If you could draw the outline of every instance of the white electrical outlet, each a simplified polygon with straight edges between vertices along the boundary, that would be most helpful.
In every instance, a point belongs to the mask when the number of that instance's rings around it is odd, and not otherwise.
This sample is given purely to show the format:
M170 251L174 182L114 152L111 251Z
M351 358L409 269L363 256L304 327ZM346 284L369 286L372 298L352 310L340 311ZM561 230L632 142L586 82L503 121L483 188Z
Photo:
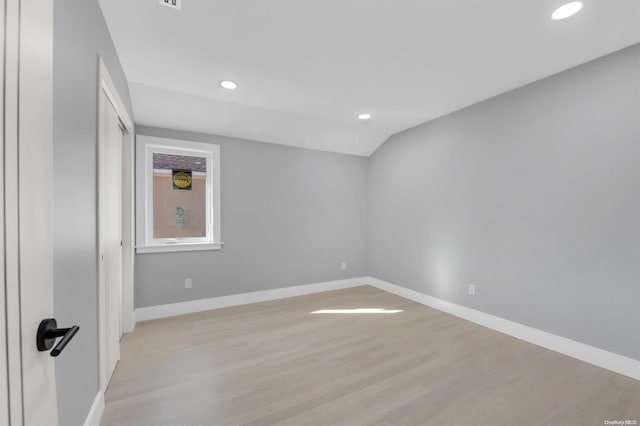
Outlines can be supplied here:
M159 0L159 2L160 4L177 10L181 10L181 0Z
M468 292L470 296L471 295L475 296L476 292L476 288L475 284L469 284L468 288Z
M186 278L185 281L185 288L187 289L191 289L192 287L192 279L190 278Z
M341 265L341 270L346 270L347 268L347 264L346 262L342 262Z

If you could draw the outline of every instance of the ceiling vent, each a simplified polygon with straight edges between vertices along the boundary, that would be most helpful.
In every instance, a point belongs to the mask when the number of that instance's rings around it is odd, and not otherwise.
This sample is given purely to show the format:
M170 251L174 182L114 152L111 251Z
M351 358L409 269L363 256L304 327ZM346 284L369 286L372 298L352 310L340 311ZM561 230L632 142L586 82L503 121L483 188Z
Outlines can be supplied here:
M183 0L159 0L160 4L177 10L181 10L181 1Z

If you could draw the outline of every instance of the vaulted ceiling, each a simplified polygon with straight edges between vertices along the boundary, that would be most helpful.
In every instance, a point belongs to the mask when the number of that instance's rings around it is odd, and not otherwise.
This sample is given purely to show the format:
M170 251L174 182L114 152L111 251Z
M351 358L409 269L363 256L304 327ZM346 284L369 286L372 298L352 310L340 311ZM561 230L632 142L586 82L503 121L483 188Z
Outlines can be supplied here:
M640 0L583 0L584 7L577 15L562 21L551 20L551 14L565 0L183 0L180 11L161 6L158 0L99 0L130 85L135 118L138 124L224 135L295 146L368 156L390 135L461 108L636 43L640 42ZM218 84L225 79L238 83L237 90L226 90ZM365 121L357 119L360 113L370 113L372 118Z

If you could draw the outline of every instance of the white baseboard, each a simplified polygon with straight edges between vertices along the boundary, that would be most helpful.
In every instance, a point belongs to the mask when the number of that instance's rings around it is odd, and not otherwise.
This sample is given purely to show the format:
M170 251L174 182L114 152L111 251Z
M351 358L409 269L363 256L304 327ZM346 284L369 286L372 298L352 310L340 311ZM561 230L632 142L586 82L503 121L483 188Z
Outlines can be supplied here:
M479 311L440 299L371 277L369 277L369 284L379 289L405 298L464 319L517 338L571 357L635 379L640 381L640 361L553 334Z
M99 426L104 412L105 406L104 393L103 391L99 391L96 396L89 412L85 420L84 426Z
M354 278L274 289L219 297L140 308L136 309L134 313L134 321L137 322L180 315L228 307L261 302L303 295L367 285L368 277Z

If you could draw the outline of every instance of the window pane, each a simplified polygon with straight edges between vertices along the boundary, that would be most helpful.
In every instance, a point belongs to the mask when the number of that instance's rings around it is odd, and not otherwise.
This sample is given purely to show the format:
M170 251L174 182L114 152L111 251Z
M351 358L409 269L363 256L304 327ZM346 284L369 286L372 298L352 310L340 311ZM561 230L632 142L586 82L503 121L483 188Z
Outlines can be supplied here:
M153 153L153 185L154 239L167 238L200 238L206 236L206 158L158 153Z

